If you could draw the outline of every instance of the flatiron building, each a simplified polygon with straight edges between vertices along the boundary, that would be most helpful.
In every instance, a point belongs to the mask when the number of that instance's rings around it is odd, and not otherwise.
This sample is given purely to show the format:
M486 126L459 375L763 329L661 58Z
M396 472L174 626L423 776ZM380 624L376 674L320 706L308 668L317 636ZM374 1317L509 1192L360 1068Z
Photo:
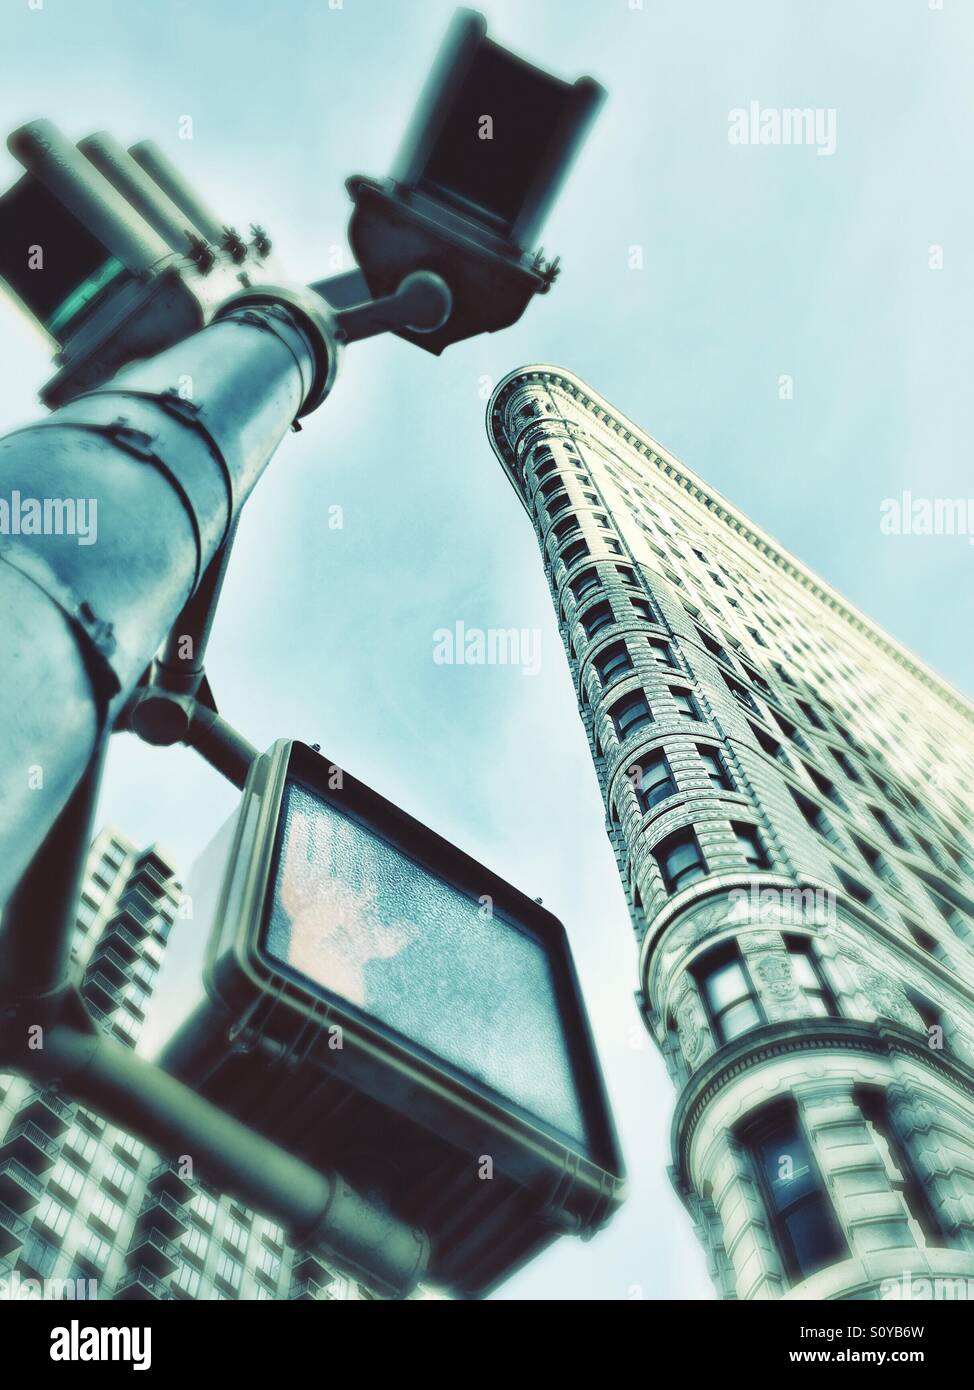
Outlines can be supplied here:
M639 1008L676 1086L672 1178L706 1249L717 1291L725 1298L855 1299L953 1296L974 1289L974 707L576 376L544 365L514 371L496 388L488 409L489 438L537 537L640 951Z

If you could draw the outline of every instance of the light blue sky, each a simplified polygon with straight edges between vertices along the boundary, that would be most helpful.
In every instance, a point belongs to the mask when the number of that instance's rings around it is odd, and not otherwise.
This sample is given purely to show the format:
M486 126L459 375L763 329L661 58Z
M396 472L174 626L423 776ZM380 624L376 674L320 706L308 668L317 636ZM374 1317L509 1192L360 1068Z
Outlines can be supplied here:
M506 1286L506 1296L529 1298L710 1297L696 1238L665 1177L672 1090L632 1008L636 956L532 532L485 441L483 385L523 362L555 361L577 373L964 691L973 689L971 547L965 539L881 536L879 502L906 489L931 497L971 493L971 106L972 8L956 0L933 12L925 0L643 0L506 0L485 6L496 39L566 77L591 71L611 94L542 239L563 258L564 276L515 329L431 357L397 341L373 341L350 352L332 400L281 448L244 516L208 662L221 710L262 748L281 735L305 738L563 916L574 943L631 1170L632 1198L613 1226L588 1245L565 1241ZM345 235L347 173L384 174L453 5L443 0L288 0L42 0L3 0L4 128L47 114L75 138L105 126L125 141L157 139L230 221L264 223L294 278L320 279ZM188 751L151 751L124 737L113 748L101 812L138 841L161 840L186 867L234 805L235 792ZM456 622L542 629L541 672L434 665L432 632ZM728 111L750 103L836 108L837 151L728 144ZM0 429L31 418L33 396L49 372L44 348L12 313L4 316ZM779 375L794 376L794 401L778 400ZM944 270L928 269L930 244L944 246ZM343 507L344 530L328 529L329 507ZM193 117L193 141L176 138L183 115ZM629 269L631 247L642 246L644 269Z

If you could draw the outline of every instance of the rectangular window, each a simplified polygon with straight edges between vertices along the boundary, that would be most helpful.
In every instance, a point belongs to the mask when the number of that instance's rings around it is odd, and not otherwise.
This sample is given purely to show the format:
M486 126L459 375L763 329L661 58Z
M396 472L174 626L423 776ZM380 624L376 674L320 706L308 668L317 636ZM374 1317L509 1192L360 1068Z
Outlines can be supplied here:
M721 755L717 750L707 746L697 745L697 752L714 787L719 790L732 791L734 787Z
M600 587L598 576L594 568L584 572L572 581L569 587L576 603L580 602L584 597L593 593Z
M89 1165L98 1147L96 1139L75 1125L69 1131L64 1141L65 1145L75 1156L76 1160L85 1165Z
M134 1174L131 1168L124 1164L120 1159L113 1157L110 1162L101 1181L106 1185L112 1187L125 1196L130 1193L134 1183Z
M228 1244L238 1252L242 1252L246 1246L249 1233L237 1220L231 1218L227 1221L223 1236L224 1242Z
M241 1281L243 1268L240 1262L233 1257L228 1251L221 1251L217 1261L216 1276L225 1282L228 1287L234 1291L239 1289Z
M693 695L688 689L670 687L670 693L676 707L677 712L680 717L699 722L701 716Z
M716 1038L721 1045L766 1021L748 971L736 945L720 946L706 955L693 971Z
M549 516L553 517L558 514L570 505L570 500L567 493L562 491L557 493L552 497L547 500L546 506Z
M835 786L830 780L810 766L804 763L805 771L820 793L840 809L847 809Z
M579 522L577 517L571 516L556 524L552 533L555 538L558 542L564 541L569 536L580 530Z
M739 847L749 867L758 870L766 870L770 868L770 861L758 834L756 827L745 824L733 823L732 827Z
M863 884L834 864L833 869L843 890L851 897L877 914L884 915L881 905L873 892Z
M650 637L648 641L653 658L659 665L673 669L677 667L677 662L670 643L661 638Z
M50 1180L51 1186L57 1189L70 1200L76 1199L84 1185L85 1175L62 1156L58 1161L51 1173Z
M90 1223L95 1223L109 1233L116 1232L124 1209L106 1193L100 1192L94 1199L88 1219Z
M634 691L617 701L610 711L618 739L623 742L635 733L653 722L653 718L644 695L641 691Z
M21 1250L21 1258L34 1271L43 1278L49 1276L57 1261L58 1253L58 1248L31 1231L25 1240Z
M890 818L883 810L870 806L869 809L876 822L890 841L898 847L904 849L908 847L906 839L899 831Z
M616 565L616 570L624 584L631 586L638 586L638 580L635 571L630 567L626 565Z
M697 631L701 641L706 650L713 656L718 659L730 665L730 659L724 647L714 638L703 629L698 627Z
M209 1242L209 1236L205 1231L194 1226L188 1229L182 1240L182 1251L188 1257L197 1260L201 1265L204 1261L206 1248Z
M581 558L590 554L589 547L584 539L578 539L566 547L561 556L561 560L565 567L568 568Z
M606 648L596 656L594 663L598 672L602 685L607 686L623 675L633 670L633 664L624 642L617 642Z
M824 810L797 792L790 788L793 797L800 812L809 826L830 843L841 848L842 842L838 833L826 815Z
M608 602L604 602L595 605L584 614L581 621L587 637L591 639L599 632L613 623L614 619L612 610Z
M750 692L742 684L724 674L725 683L729 691L739 705L750 713L759 714L759 709Z
M836 763L847 777L852 781L861 784L863 779L849 758L842 750L831 748L830 751L833 758Z
M657 752L640 764L630 767L627 771L633 782L641 808L645 812L677 792L677 787L668 760L663 752Z
M917 945L923 950L941 960L949 960L949 956L945 949L936 938L913 923L907 921L906 926Z
M787 767L790 765L788 757L781 745L772 737L759 727L751 724L751 730L757 742L764 752Z
M835 1016L838 1011L832 994L825 980L814 954L811 941L804 937L787 937L786 941L796 982L816 1016Z
M47 1194L42 1199L33 1216L34 1222L43 1226L47 1232L56 1237L63 1236L69 1224L71 1217L71 1211L59 1202L51 1195Z
M94 1231L88 1232L77 1253L79 1257L87 1261L93 1266L99 1269L104 1269L111 1253L110 1243Z
M805 701L797 699L796 704L801 711L808 723L817 729L824 731L826 726L815 710Z
M853 841L862 856L874 874L894 888L899 886L895 873L889 863L881 853L853 835Z
M215 1217L217 1209L217 1204L206 1192L199 1190L192 1202L191 1209L194 1217L204 1224L211 1225Z
M801 733L788 721L776 713L775 718L784 735L797 747L814 757L814 751Z
M641 598L630 597L630 603L637 617L648 622L655 622L656 620L652 607L647 601Z
M178 1289L189 1299L197 1299L201 1284L201 1277L198 1271L183 1262L178 1268L172 1279L173 1286Z
M795 1282L844 1257L847 1251L822 1179L794 1110L791 1106L775 1110L745 1130L745 1142L754 1160L775 1240L788 1276Z
M684 829L669 836L658 845L653 852L667 891L671 896L706 874L706 866L693 829Z

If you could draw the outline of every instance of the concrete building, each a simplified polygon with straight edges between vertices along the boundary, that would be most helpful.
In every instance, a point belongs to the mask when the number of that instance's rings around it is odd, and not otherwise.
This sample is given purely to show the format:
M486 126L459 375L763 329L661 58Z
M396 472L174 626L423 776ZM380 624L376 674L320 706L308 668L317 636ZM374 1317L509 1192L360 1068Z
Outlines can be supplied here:
M575 376L544 365L516 370L497 387L488 409L488 435L537 535L607 816L607 826L640 945L639 1007L677 1088L671 1176L706 1248L717 1289L727 1299L934 1297L961 1279L974 1297L974 822L974 707Z
M132 1137L85 1109L22 1078L0 1077L0 1283L15 1296L25 1287L38 1296L115 1299L336 1299L358 1297L355 1284L333 1276L316 1253L290 1249L280 1227L205 1186L178 1162L165 1162ZM88 1009L100 1026L132 1048L137 1043L181 897L173 866L155 846L143 852L118 833L105 829L92 844L77 918L73 954Z

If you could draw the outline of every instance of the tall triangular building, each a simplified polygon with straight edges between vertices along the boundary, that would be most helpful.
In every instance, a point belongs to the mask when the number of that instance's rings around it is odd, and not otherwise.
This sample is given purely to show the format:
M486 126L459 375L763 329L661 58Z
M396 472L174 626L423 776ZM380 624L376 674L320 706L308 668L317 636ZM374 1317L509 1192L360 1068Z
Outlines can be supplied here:
M551 366L514 371L496 388L487 412L489 437L537 535L636 933L641 946L639 996L647 1028L666 1059L677 1093L671 1174L707 1249L717 1288L725 1298L925 1298L974 1287L974 707L574 375Z

